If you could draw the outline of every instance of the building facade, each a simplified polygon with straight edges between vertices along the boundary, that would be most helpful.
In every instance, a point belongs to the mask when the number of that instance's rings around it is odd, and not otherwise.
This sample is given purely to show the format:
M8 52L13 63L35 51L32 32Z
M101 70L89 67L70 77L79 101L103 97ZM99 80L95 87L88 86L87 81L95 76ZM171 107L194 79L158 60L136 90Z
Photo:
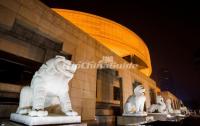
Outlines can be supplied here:
M91 69L78 69L70 83L70 96L73 108L76 111L82 116L82 120L95 120L100 115L113 115L121 114L123 106L129 96L133 94L134 85L141 84L147 89L145 94L147 98L145 106L146 110L155 101L155 97L160 90L156 85L155 81L150 78L151 70L152 70L148 48L140 38L134 33L122 26L109 20L95 16L92 17L93 22L89 23L88 17L86 22L79 18L91 15L83 13L77 13L74 11L70 11L64 10L64 12L71 13L71 17L65 17L63 14L59 15L60 10L53 10L37 0L2 0L0 3L0 35L1 73L2 77L0 81L0 112L3 117L8 117L10 113L16 111L18 104L20 89L25 85L29 85L33 74L39 68L42 63L56 55L63 55L74 63L85 62L98 62L107 57L112 57L112 59L115 63L120 64L131 62L137 64L135 69L122 69L118 68L114 69L101 69L97 68ZM102 34L99 30L95 31L92 23L97 23L101 21L100 25L106 25ZM74 14L78 14L77 24L70 20ZM117 35L122 33L127 36L121 36L116 40ZM126 39L133 41L134 44L128 41ZM87 29L81 29L83 25ZM119 29L114 32L114 31L117 27ZM125 50L127 46L128 51ZM108 27L114 27L112 29ZM112 31L106 31L107 29ZM120 42L116 42L118 39ZM105 41L110 39L110 41Z

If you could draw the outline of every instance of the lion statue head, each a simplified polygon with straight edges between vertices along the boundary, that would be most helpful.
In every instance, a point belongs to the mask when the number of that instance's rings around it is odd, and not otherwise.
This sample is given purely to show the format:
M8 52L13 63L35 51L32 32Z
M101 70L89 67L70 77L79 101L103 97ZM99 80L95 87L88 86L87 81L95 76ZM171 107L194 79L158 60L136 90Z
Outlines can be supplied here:
M135 95L138 96L144 95L145 91L144 87L142 85L138 85L134 90Z
M77 65L72 63L72 62L68 60L63 56L59 56L57 55L56 57L49 60L44 64L40 67L40 69L35 73L35 77L37 75L44 75L46 74L53 75L57 74L58 76L58 74L63 75L66 77L71 77L69 78L73 77L73 75L77 68Z
M163 97L159 95L156 97L156 103L161 105L164 104L165 104L164 101Z

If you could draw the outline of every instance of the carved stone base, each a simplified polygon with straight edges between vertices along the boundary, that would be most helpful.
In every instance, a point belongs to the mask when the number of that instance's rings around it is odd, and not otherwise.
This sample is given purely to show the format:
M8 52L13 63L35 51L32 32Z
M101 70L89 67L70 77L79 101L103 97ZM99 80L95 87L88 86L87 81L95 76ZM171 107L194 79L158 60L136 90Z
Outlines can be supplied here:
M138 113L126 114L124 112L123 116L147 116L147 113Z
M162 121L167 121L168 116L167 115L169 114L163 113L148 113L148 116L153 116L155 120Z
M171 113L170 115L175 117L176 121L180 121L188 116L178 113Z
M185 117L187 116L180 113L170 113L170 115L180 117Z
M118 116L117 119L117 125L137 125L145 123L147 123L147 116Z
M65 116L55 115L51 115L44 117L33 117L25 115L15 114L17 113L12 113L10 117L10 120L20 123L25 124L30 126L35 125L42 125L57 124L68 124L77 123L81 123L81 117L79 116Z

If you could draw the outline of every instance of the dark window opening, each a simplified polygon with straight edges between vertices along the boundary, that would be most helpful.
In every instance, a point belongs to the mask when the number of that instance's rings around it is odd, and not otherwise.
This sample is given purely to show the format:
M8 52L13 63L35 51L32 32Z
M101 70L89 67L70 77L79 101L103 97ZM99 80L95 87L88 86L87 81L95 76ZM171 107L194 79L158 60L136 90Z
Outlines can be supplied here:
M118 87L114 87L113 90L114 90L113 94L114 98L114 100L119 100L120 102L120 88Z
M17 84L24 85L30 84L32 77L34 74L36 70L38 70L42 63L37 62L32 60L21 57L8 53L1 51L0 52L0 82L7 83Z

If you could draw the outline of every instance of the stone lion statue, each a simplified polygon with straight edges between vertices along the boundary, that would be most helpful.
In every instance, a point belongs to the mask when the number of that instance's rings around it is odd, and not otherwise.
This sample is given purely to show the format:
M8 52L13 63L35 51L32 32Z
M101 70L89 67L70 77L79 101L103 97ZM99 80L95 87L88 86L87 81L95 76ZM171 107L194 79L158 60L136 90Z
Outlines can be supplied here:
M188 109L183 103L184 102L180 101L180 109L179 110L181 114L186 115L190 115L190 111Z
M124 110L124 114L145 114L147 113L143 111L144 109L144 104L146 100L146 98L144 94L145 90L143 86L142 85L138 85L134 90L135 97L134 95L133 95L128 98L125 104Z
M171 99L167 99L166 102L166 108L168 113L174 113L174 111L171 105L172 101L171 103Z
M73 111L72 108L71 103L68 92L69 88L68 84L71 79L72 79L75 72L77 68L77 65L72 63L71 61L65 59L65 57L61 56L56 56L56 57L49 60L44 64L42 65L38 71L36 71L32 79L30 86L26 86L22 88L20 95L20 99L19 106L17 112L19 114L27 114L30 116L47 116L49 112L44 109L46 108L55 105L60 105L61 109L61 110L65 115L72 116L78 115L77 112Z
M186 106L182 106L181 108L180 106L180 110L181 114L185 115L189 115L190 113L187 107Z
M157 111L159 113L163 113L163 114L167 113L166 106L166 105L162 96L161 97L160 95L156 97L156 104L152 104L148 110L148 112L152 113Z

